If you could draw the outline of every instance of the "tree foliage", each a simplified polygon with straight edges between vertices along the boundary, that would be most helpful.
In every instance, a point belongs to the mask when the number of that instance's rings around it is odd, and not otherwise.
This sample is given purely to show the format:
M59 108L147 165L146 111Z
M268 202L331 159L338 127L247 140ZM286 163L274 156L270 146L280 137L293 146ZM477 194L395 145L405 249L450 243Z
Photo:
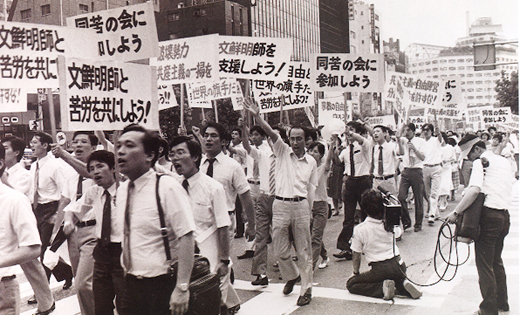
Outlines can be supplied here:
M518 85L518 72L515 71L508 77L505 71L502 71L500 79L496 81L496 85L495 90L497 93L497 99L499 102L501 107L510 107L513 114L518 114L519 110Z

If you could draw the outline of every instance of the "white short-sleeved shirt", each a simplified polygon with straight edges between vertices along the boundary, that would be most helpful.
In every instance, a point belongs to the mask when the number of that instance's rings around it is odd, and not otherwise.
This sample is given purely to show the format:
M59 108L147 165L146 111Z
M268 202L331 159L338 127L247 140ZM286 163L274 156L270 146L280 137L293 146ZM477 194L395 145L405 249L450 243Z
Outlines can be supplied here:
M314 201L326 201L328 200L327 187L327 181L329 173L326 169L326 166L323 162L321 165L317 167L318 184L316 188L315 196Z
M394 175L398 164L397 157L396 144L392 142L386 142L386 141L382 144L383 150L383 155L382 153L383 163L383 174L381 175L378 173L379 167L379 161L380 145L375 142L373 148L372 146L371 157L374 165L373 169L373 173L375 176L383 176Z
M64 209L65 212L75 212L76 217L81 221L88 221L93 219L96 217L92 211L86 211L76 212L76 210L72 210L78 196L78 183L80 179L80 175L78 173L74 168L67 164L63 165L63 173L65 177L66 183L66 194L62 194L66 197L70 199L70 203ZM93 179L82 177L82 183L81 194L84 194L90 187L95 186Z
M508 209L511 199L511 190L514 183L514 175L511 170L510 165L507 159L501 156L493 154L491 151L485 151L480 158L474 161L469 182L468 187L474 186L480 188L482 193L486 195L484 206L499 210ZM482 163L483 159L487 159L489 162L489 166L484 168Z
M48 153L46 156L32 163L30 169L32 180L29 197L32 203L34 202L34 185L37 162L39 167L38 188L38 203L43 204L55 201L59 201L62 195L67 196L66 181L61 163L55 158Z
M92 213L97 222L95 232L96 237L100 240L101 236L104 206L107 197L104 195L105 189L99 185L95 185L90 187L85 191L80 199L72 204L66 207L65 210L76 213L78 217L83 217L82 213ZM107 189L111 197L111 236L110 241L114 243L121 243L123 240L123 227L119 226L118 217L116 210L116 194L117 188L115 183Z
M36 219L34 215L28 198L23 194L11 188L0 182L0 256L4 257L8 257L13 251L22 246L41 245L40 237L38 232ZM16 274L16 269L12 267L0 268L0 278Z
M169 264L166 258L165 248L161 234L161 228L156 198L156 172L151 169L134 181L135 188L131 199L130 222L130 249L132 265L130 269L124 266L130 275L147 277L155 277L167 273ZM172 177L165 175L160 178L159 190L160 200L164 212L168 236L170 243L171 256L174 261L178 259L178 238L196 230L190 201L187 193L178 181ZM116 209L118 225L124 229L124 221L129 179L121 184L117 191ZM125 243L122 248L126 248Z
M10 186L17 191L22 193L29 197L29 195L31 188L32 181L31 177L31 173L24 167L23 162L18 162L10 168L5 170L7 176L7 180Z
M259 175L260 185L260 189L265 193L269 193L269 173L271 165L271 161L276 158L275 157L269 145L264 142L258 147L251 146L250 156L254 159L255 163L258 163Z
M250 190L250 187L246 179L245 172L239 163L231 157L227 156L221 152L215 157L216 159L213 165L213 178L222 184L226 193L227 207L231 211L235 210L236 197ZM206 175L209 164L205 155L201 160L200 171Z
M364 253L368 263L382 261L393 258L395 256L399 255L399 250L396 245L394 254L394 245L393 234L385 230L383 221L367 216L365 221L354 227L353 235L351 239L351 250L360 253Z
M276 170L275 174L276 190L276 195L285 198L303 197L308 198L308 185L313 185L315 188L318 184L317 169L316 161L313 157L306 153L300 158L297 157L290 146L285 143L279 136L278 139L273 145L273 152L276 157Z
M354 146L354 157L355 177L359 176L363 176L370 175L372 148L373 142L369 139L364 139L363 144L360 144L356 141L353 142ZM339 157L340 161L344 163L345 167L344 170L344 174L351 176L350 171L350 145L347 145L344 150L340 153Z
M421 151L425 156L425 158L423 161L423 165L433 165L437 164L442 163L442 147L440 142L439 141L438 137L433 137L433 136L428 140L424 140L424 144Z
M400 138L399 141L402 141L404 149L404 154L402 160L404 168L423 168L423 161L418 158L416 154L412 151L408 149L407 143L411 141L411 142L415 147L418 151L424 154L424 150L423 147L425 143L424 139L415 136L410 140L404 137ZM410 164L410 153L413 158L413 165Z

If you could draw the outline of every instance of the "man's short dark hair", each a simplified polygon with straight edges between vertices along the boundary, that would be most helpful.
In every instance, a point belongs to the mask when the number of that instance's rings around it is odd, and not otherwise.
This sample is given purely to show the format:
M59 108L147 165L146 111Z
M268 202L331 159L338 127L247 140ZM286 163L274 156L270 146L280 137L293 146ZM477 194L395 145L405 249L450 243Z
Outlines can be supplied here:
M279 134L283 141L287 143L288 141L287 133L285 129L281 126L273 126L272 129L274 130L278 130Z
M158 139L157 139L159 144L159 148L163 147L163 150L160 154L159 158L163 156L166 156L166 160L168 160L169 146L168 142L163 138L159 136L158 135Z
M492 133L491 132L491 130L494 130L496 133L497 129L497 128L493 126L491 126L488 128L488 132Z
M366 133L366 129L364 127L360 122L356 121L350 121L346 123L347 127L351 127L354 128L356 134L364 135Z
M313 142L314 141L317 141L317 137L318 135L316 129L309 127L302 127L302 128L304 131L305 135L305 139L311 138Z
M93 146L93 147L98 145L99 141L97 137L98 136L95 136L94 132L90 131L75 131L73 135L73 141L76 137L77 136L82 134L88 136L91 146Z
M48 152L52 149L51 146L52 142L53 144L53 139L51 135L47 133L40 131L34 134L35 137L37 137L42 145L46 143L47 145L47 152Z
M385 208L382 196L380 191L372 188L373 189L368 189L363 192L361 198L360 205L361 209L367 213L371 217L377 219L383 219L384 215Z
M414 123L409 123L404 125L406 126L404 127L408 127L411 131L415 133L416 129L416 127Z
M201 135L204 136L205 132L206 132L207 128L211 127L215 128L218 134L221 141L229 140L229 137L225 127L220 124L213 121L209 121L203 128Z
M501 134L500 133L496 133L493 137L493 139L496 139L500 142L502 142L503 138Z
M4 143L9 142L11 147L14 152L20 152L17 156L17 161L19 162L23 158L25 149L26 147L26 142L21 138L14 136L7 136L3 138L2 137L1 142Z
M158 137L154 134L145 128L137 124L131 124L123 128L122 135L128 132L134 131L143 133L142 143L146 154L154 153L154 157L151 162L151 167L154 166L159 157L159 144Z
M186 136L176 136L171 142L170 147L172 148L180 144L185 143L186 143L189 152L191 157L193 157L197 158L196 162L197 170L198 168L199 170L202 157L202 152L201 145L196 141Z
M423 125L422 128L423 131L427 131L428 130L433 132L434 129L433 124L429 123L427 123Z
M113 170L115 167L115 158L114 153L111 152L106 150L97 150L92 152L89 156L87 160L87 171L90 172L90 165L92 161L96 161L104 163L108 165L109 169Z
M389 128L385 127L387 126L379 125L377 125L372 128L374 129L379 128L384 133L388 133L390 132Z
M242 137L242 129L239 127L233 127L232 131L236 131L238 132L240 137Z
M250 128L250 133L251 135L253 131L254 131L258 132L262 137L266 137L267 135L263 128L257 125L255 125Z
M310 144L308 149L309 151L316 147L318 148L318 151L322 157L325 155L325 147L322 142L315 141Z

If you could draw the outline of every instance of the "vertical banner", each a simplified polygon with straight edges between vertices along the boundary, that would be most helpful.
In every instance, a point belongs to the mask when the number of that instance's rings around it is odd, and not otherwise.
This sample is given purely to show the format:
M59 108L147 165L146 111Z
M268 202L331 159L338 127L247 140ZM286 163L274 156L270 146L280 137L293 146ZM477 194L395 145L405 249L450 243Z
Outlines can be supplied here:
M95 40L96 44L98 59L106 60L129 61L157 57L159 51L157 34L153 4L149 2L139 4L126 6L113 9L88 13L67 18L67 25L70 27L89 29L89 38ZM79 56L83 57L83 55L68 55L71 56Z
M0 88L0 113L15 112L27 112L27 90L20 88Z
M387 108L392 107L398 114L402 121L406 120L408 112L410 108L410 102L408 101L408 97L406 97L404 87L403 85L404 77L399 74L401 73L388 72L383 95L383 99Z
M283 80L287 80L287 70L292 51L292 39L286 38L252 37L234 36L220 36L219 45L219 69L220 77L246 79Z
M173 85L171 84L159 84L157 89L158 93L158 110L161 110L169 108L178 106L177 100L174 92Z
M313 54L311 58L311 90L316 91L357 92L379 92L383 91L384 85L384 58L382 54L354 54L328 53L326 54Z
M352 104L348 101L345 105L345 99L343 95L339 95L319 100L318 117L318 125L325 125L334 120L334 119L338 119L346 123L352 119Z
M462 96L461 85L461 80L459 76L455 77L450 77L441 79L441 88L442 102L436 104L437 107L428 107L427 116L433 116L436 112L437 118L462 119L462 113L466 108L466 103Z
M159 129L157 102L157 85L153 79L156 75L154 69L150 66L131 63L125 63L113 61L97 61L60 57L59 62L60 90L61 115L62 119L62 130L72 131L83 130L119 130L131 123L138 123L149 129Z
M86 30L77 30L59 26L8 22L0 21L0 88L25 88L30 87L55 88L59 87L57 64L56 60L59 55L80 56L95 58L95 48ZM7 95L4 90L3 96Z
M265 113L279 111L282 100L284 100L283 109L286 110L303 107L314 106L313 92L310 88L310 63L306 62L298 62L290 61L287 70L287 80L278 80L256 79L252 81L253 92L257 101L259 102L260 112Z

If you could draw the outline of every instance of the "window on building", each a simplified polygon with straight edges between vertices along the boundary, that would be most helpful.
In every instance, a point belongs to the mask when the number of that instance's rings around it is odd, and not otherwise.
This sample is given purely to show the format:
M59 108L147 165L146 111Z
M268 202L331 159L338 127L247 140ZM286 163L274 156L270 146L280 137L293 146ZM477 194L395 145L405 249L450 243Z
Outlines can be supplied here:
M471 73L466 75L468 76L466 77L471 77L475 76Z
M468 96L468 99L474 99L474 96Z
M440 70L442 71L446 71L447 69L447 67L441 67Z
M362 40L361 43L364 44L364 40Z
M79 4L79 11L82 12L88 12L89 10L89 6L84 4Z
M51 14L51 10L50 5L51 4L41 5L41 10L42 16L45 16Z
M360 15L363 16L364 11L362 11L361 10Z
M475 76L478 77L482 77L483 76L482 73L476 73Z
M465 85L467 83L465 81L461 81L461 85Z
M483 81L477 81L474 83L479 84L483 84Z
M420 62L419 65L419 66L423 66L424 64L424 62Z
M478 88L477 87L476 92L483 92L483 88Z
M450 58L449 63L454 63L457 61L455 59L451 59Z
M484 76L487 77L491 77L492 75L492 73L491 72L488 72L484 73Z
M477 96L476 95L476 99L483 99L483 96L479 96L481 95Z
M439 62L437 60L433 60L432 63L432 64L436 64Z
M432 62L428 61L424 63L427 65L431 65L429 64Z
M22 21L26 21L31 19L31 9L25 9L27 10L22 10L20 11L21 15L21 19Z
M471 88L466 91L470 92L474 92L474 90L475 89Z
M426 69L426 72L429 72L427 73L431 72L431 69Z
M415 70L411 73L416 74L417 74L417 71Z
M413 67L417 66L417 63L413 63L412 65Z
M466 62L471 62L472 64L473 60L472 58L468 58L467 60L466 58Z
M456 70L456 67L449 67L449 70L452 71Z
M448 76L444 74L444 75L439 76L442 78L446 78Z
M442 59L441 61L440 59L440 63L447 63L447 60Z
M354 31L350 31L350 34L352 39L356 39L356 33Z
M438 75L433 75L433 78L438 78Z
M458 63L462 63L466 60L462 59L458 59L457 61Z
M464 66L460 66L459 65L458 70L463 70L466 68Z
M467 81L467 84L474 84L474 81Z
M461 89L462 93L463 92L467 91L465 89Z
M438 68L433 68L433 72L437 72L438 70Z
M465 77L465 74L460 74L460 77Z
M490 95L486 95L485 98L488 99L492 98L492 96Z
M362 31L364 28L364 26L362 24L361 27Z
M424 73L424 70L420 70L419 73Z
M180 16L179 12L172 12L174 13L169 13L167 16L167 18L169 22L174 21L178 21L180 17Z

